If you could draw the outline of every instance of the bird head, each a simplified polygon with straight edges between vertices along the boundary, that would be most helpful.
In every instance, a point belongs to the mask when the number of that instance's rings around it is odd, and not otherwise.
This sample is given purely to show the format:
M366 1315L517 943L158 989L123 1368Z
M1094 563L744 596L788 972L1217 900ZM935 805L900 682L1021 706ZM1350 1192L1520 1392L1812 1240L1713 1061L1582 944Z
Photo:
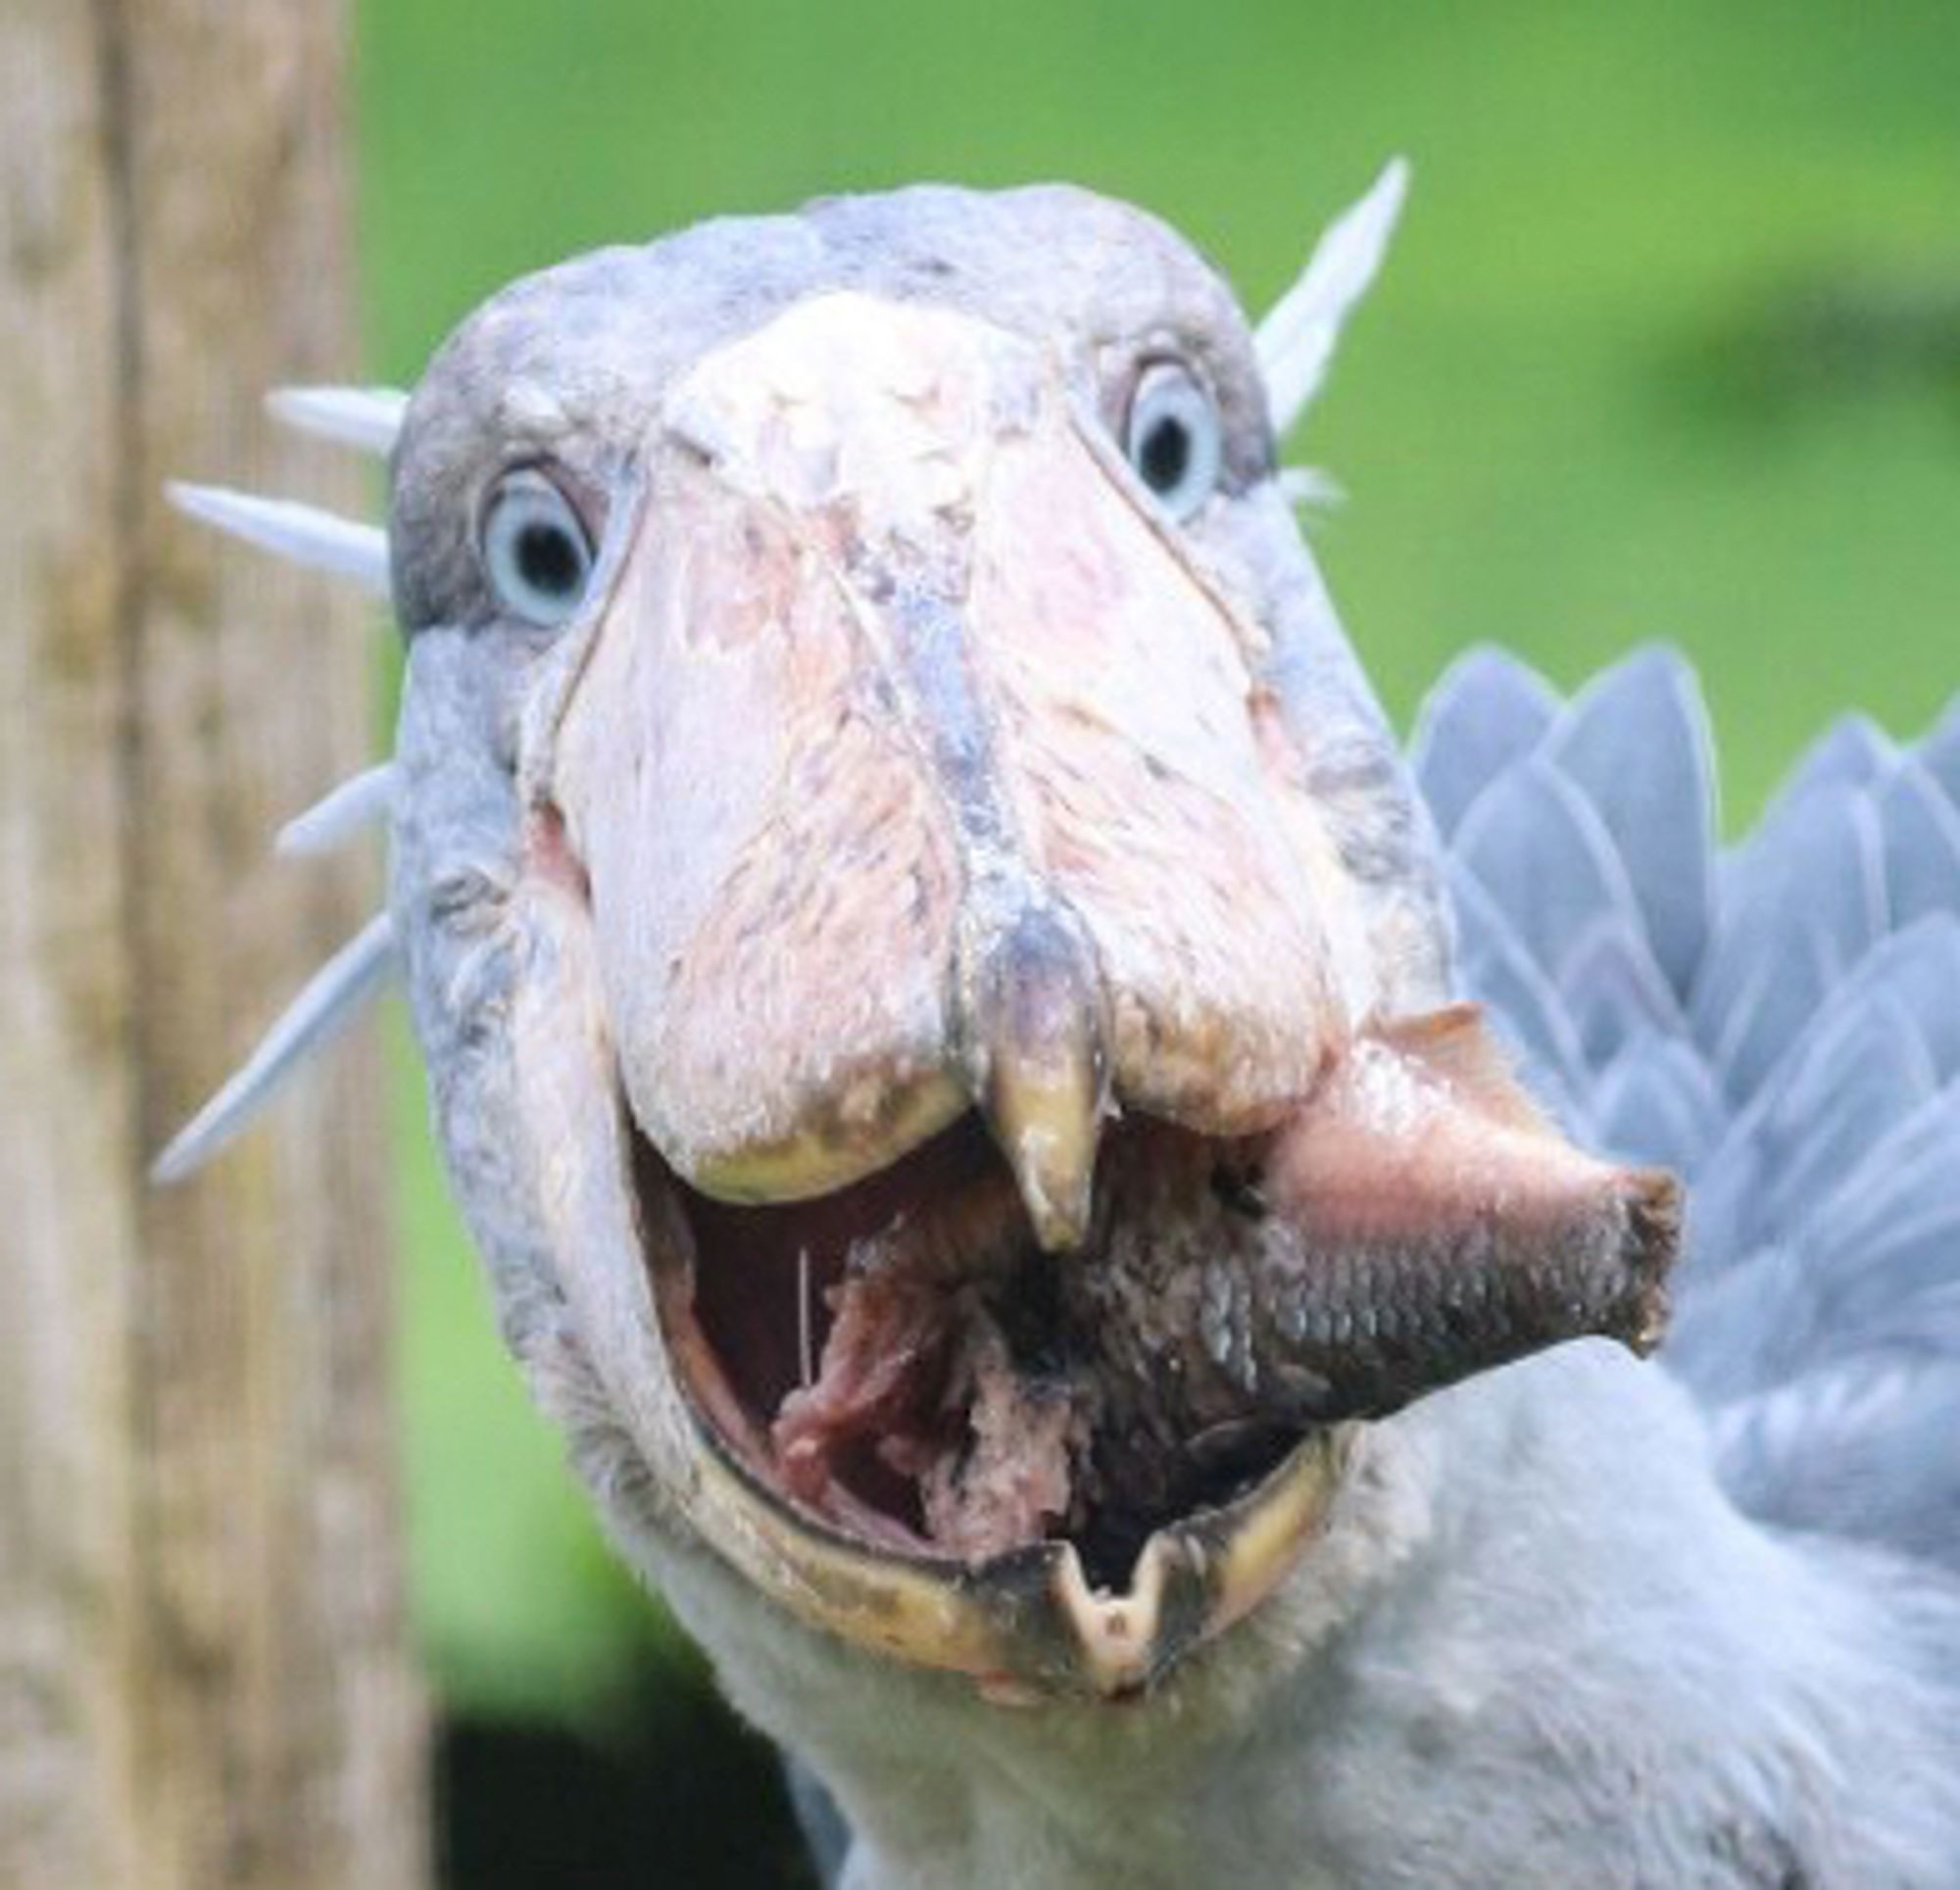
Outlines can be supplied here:
M1297 528L1274 451L1379 248L1394 191L1352 216L1259 344L1215 270L1158 221L1082 191L920 188L600 252L515 283L463 323L415 392L393 458L389 554L409 655L396 782L392 903L451 1177L497 1288L505 1333L623 1540L709 1558L800 1630L970 1678L992 1697L1133 1695L1248 1614L1312 1554L1359 1429L1439 1386L1584 1332L1651 1343L1672 1241L1672 1186L1587 1157L1542 1120L1449 987L1448 942L1426 831L1396 749Z

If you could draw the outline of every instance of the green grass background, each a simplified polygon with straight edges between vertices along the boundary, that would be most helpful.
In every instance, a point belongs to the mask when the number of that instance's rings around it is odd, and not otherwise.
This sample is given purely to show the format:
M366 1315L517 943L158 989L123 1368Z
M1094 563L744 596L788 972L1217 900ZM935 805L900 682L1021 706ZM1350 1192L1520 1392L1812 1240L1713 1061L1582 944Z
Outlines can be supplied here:
M1314 531L1351 633L1398 718L1453 654L1481 638L1510 644L1566 685L1641 639L1671 637L1699 664L1715 705L1732 810L1746 817L1802 740L1853 703L1904 733L1922 726L1960 680L1960 4L1738 0L1720 6L1243 0L1003 0L941 10L908 0L630 4L628 0L363 0L358 23L368 369L407 383L444 330L509 276L601 242L638 239L708 215L930 177L987 184L1064 176L1145 203L1183 226L1261 308L1289 281L1319 226L1399 150L1416 164L1416 188L1395 255L1298 447L1352 495ZM411 1054L403 1047L406 1387L416 1604L438 1683L465 1708L591 1719L669 1642L656 1616L612 1567L494 1342L486 1300L435 1179Z

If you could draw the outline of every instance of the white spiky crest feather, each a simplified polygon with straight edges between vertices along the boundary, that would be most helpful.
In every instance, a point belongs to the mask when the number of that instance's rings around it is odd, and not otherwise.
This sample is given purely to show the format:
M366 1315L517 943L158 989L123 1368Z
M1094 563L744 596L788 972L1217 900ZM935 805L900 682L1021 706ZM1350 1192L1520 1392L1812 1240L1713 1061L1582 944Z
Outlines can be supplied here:
M1255 347L1274 433L1287 435L1324 385L1343 326L1378 272L1406 192L1409 167L1398 157L1389 164L1366 195L1328 226L1298 278L1256 327ZM343 1028L383 989L398 959L392 926L385 912L373 918L320 968L265 1034L246 1060L158 1156L150 1173L159 1185L182 1181L212 1158L258 1115L286 1078ZM210 486L172 483L168 494L186 514L285 560L352 580L374 597L390 594L386 529L298 503ZM379 457L393 452L410 397L401 391L375 387L318 386L275 389L266 403L273 416L296 431ZM381 763L336 786L280 830L274 849L283 856L311 856L333 848L386 816L397 789L393 763ZM1297 504L1325 504L1340 493L1320 471L1298 466L1281 473L1283 487Z
M1257 325L1254 340L1274 434L1282 438L1291 431L1324 385L1343 327L1378 273L1406 196L1410 170L1405 158L1392 159L1367 193L1328 225L1298 279Z
M150 1170L154 1181L166 1184L187 1178L243 1129L280 1083L314 1049L336 1035L363 1002L377 992L396 959L391 919L385 911L373 917L318 970L260 1041L248 1058L160 1154Z
M382 762L338 784L308 808L283 824L276 837L273 849L280 857L304 857L321 855L339 848L362 831L385 818L393 805L397 777L394 762Z
M305 504L252 495L226 488L172 482L167 486L168 497L185 513L290 562L356 580L368 594L384 598L390 593L386 532Z
M404 391L379 387L313 386L278 388L268 395L266 405L273 416L297 432L383 457L390 454L404 422L409 397Z
M392 923L386 912L374 916L313 976L268 1030L245 1060L157 1157L150 1170L152 1181L164 1186L188 1178L249 1125L282 1084L310 1055L340 1033L385 986L397 960ZM168 496L188 515L291 562L354 580L369 595L388 595L388 548L384 529L308 506L213 487L172 483ZM407 394L385 389L319 387L279 389L267 400L273 416L296 430L371 454L391 452L407 406ZM392 762L383 762L340 783L280 829L274 848L281 856L310 856L329 851L387 815L397 781Z

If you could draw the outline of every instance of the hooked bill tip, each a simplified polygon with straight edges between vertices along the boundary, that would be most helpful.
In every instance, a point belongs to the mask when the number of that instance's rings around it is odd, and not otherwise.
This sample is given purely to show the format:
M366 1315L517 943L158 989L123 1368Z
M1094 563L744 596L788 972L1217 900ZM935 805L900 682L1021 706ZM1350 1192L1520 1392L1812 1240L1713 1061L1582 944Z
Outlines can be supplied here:
M1101 1126L1100 1098L1091 1094L1086 1105L1080 1084L1045 1082L1017 1070L991 1084L986 1112L992 1133L1007 1161L1041 1247L1054 1253L1081 1246L1087 1236L1092 1214L1095 1160Z
M1081 1246L1090 1228L1097 1150L1107 1106L1107 1066L1101 982L1090 949L1065 912L1049 905L1025 906L1007 922L969 941L966 1033L979 1106L1011 1172L1040 1244L1051 1253Z

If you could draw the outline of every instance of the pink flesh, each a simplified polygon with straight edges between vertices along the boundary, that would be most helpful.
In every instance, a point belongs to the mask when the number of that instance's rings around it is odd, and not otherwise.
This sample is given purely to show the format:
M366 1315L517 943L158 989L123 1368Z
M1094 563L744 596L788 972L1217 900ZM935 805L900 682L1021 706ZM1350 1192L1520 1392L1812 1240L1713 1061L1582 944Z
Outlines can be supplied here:
M816 1383L787 1398L771 1431L779 1467L791 1494L821 1510L837 1484L868 1496L882 1487L916 1505L922 1533L943 1551L972 1559L1042 1536L1067 1513L1073 1402L1059 1387L1034 1383L1015 1367L1002 1334L974 1294L898 1271L853 1277L833 1294L836 1313Z

